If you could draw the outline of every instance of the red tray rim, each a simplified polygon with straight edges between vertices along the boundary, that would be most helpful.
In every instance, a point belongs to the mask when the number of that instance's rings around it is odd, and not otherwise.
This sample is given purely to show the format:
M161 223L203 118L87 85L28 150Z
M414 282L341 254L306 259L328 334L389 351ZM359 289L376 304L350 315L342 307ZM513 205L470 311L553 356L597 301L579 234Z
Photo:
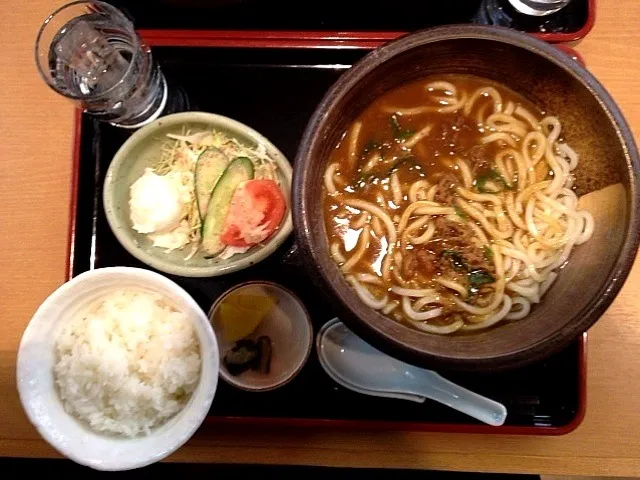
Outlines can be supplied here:
M369 430L406 431L449 433L557 436L567 434L575 430L582 422L586 413L587 395L587 333L585 332L579 342L578 360L579 364L578 392L579 398L577 412L571 422L566 425L555 427L539 426L513 426L509 425L496 427L487 425L415 422L292 418L219 416L207 416L204 422L208 424L224 424L272 427L304 427ZM201 37L194 36L195 31L163 30L161 36L155 36L151 30L140 30L140 35L147 44L151 46L243 47L254 48L304 48L312 46L313 41L307 39L302 47L298 44L299 38L289 38L289 43L282 44L283 37L277 36L277 42L270 42L270 38L253 35L242 36L239 32L217 32ZM78 196L78 180L81 151L82 113L81 109L76 109L74 121L71 186L67 247L68 253L66 261L66 280L70 280L73 274L74 250L76 231L76 215ZM346 40L346 34L331 40L324 38L316 41L315 47L344 48L344 42L349 42L349 48L372 49L388 41L373 34L368 34L364 37L359 33ZM584 64L582 57L573 49L564 45L558 45L563 51Z
M340 46L342 48L374 48L408 33L407 31L314 31L292 30L257 30L253 31L241 30L206 30L140 29L139 33L148 43L157 46L211 46L211 42L215 42L218 47L269 47L292 48L316 48ZM592 29L595 23L596 13L596 0L588 0L588 9L586 22L581 28L573 32L561 33L532 33L535 37L551 43L560 43L577 42L586 36Z

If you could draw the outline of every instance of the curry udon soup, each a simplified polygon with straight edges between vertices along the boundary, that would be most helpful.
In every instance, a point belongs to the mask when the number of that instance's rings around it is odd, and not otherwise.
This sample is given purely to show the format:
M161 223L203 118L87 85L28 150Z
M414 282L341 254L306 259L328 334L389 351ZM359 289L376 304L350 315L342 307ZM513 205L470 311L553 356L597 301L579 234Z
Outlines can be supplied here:
M559 119L545 114L519 95L493 82L470 76L447 76L419 80L390 91L375 100L347 129L328 162L324 179L324 217L331 255L364 303L396 320L426 332L440 334L483 329L500 323L523 319L553 283L574 246L587 242L593 230L593 216L578 209L578 199L572 187L579 156L562 138Z

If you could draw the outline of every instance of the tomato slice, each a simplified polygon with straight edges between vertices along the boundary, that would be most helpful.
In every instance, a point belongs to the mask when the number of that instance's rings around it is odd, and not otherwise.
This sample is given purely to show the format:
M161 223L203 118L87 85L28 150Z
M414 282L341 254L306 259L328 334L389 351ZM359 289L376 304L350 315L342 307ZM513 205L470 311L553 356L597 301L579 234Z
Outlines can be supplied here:
M246 181L238 187L233 194L223 230L221 240L224 244L237 247L247 247L261 242L270 237L279 226L283 219L286 207L286 200L280 188L273 180L260 179Z

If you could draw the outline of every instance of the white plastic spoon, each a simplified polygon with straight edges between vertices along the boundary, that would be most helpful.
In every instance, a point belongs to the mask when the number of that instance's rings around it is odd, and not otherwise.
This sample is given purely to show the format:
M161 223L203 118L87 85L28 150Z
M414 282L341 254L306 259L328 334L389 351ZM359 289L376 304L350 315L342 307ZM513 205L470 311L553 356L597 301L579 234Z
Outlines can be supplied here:
M364 394L423 402L428 398L453 408L490 425L498 426L503 424L508 413L504 405L470 391L445 379L433 371L422 369L397 360L375 349L353 333L338 319L333 319L323 326L318 334L316 342L319 359L321 364L329 376L345 387Z

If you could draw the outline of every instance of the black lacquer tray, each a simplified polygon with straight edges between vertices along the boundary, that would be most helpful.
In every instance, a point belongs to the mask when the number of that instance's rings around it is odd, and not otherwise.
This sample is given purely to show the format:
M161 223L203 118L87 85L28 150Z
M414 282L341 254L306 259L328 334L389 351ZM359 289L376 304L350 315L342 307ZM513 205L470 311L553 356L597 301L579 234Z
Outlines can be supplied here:
M221 381L207 421L286 425L469 432L477 433L564 434L576 428L585 413L585 337L545 362L511 372L489 375L452 374L447 377L470 389L504 403L509 412L505 427L489 427L444 406L428 401L424 404L365 396L346 390L335 383L321 369L314 350L300 375L287 385L273 392L249 393L235 389ZM345 69L364 55L368 50L332 48L314 49L193 47L164 47L154 47L153 51L174 91L179 88L190 99L190 109L213 112L232 117L260 131L275 144L293 161L301 134L312 111L327 89ZM110 231L102 206L102 186L109 162L130 133L95 121L78 113L76 135L74 189L71 216L69 276L74 276L89 269L111 266L146 267L126 252ZM268 259L243 271L211 279L171 278L186 289L207 312L217 295L234 285L249 280L271 280L288 287L302 299L311 314L315 331L334 316L330 303L320 297L296 258L293 236Z
M134 21L138 29L170 29L243 31L354 32L407 32L443 24L466 23L495 24L530 32L550 42L565 42L578 40L586 35L592 28L595 16L595 0L572 0L565 8L548 16L536 17L519 14L507 0L436 0L426 1L404 0L311 0L307 1L293 0L156 0L151 8L146 0L109 0L115 5L124 10Z

